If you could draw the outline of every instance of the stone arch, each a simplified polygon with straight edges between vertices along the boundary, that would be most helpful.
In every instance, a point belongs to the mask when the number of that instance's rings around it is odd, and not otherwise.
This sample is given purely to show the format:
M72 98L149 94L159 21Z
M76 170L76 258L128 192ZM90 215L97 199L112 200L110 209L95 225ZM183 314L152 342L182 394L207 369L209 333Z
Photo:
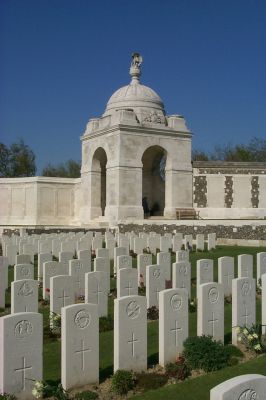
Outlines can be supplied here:
M164 216L165 200L165 166L168 161L167 151L162 147L158 145L154 145L149 147L144 151L141 159L142 163L142 199L147 198L147 200L151 216Z
M107 156L106 152L103 147L98 147L95 151L92 158L91 165L91 206L95 211L93 216L101 216L105 215L106 199L106 174ZM98 207L98 212L96 211Z

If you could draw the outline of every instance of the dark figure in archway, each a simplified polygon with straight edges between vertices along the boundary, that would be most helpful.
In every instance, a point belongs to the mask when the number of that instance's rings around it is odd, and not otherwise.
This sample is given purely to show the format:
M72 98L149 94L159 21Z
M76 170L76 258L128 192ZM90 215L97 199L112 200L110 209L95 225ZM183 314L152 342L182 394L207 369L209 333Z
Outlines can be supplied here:
M144 212L144 218L147 218L149 215L150 211L149 209L147 197L143 197L142 202L142 204Z

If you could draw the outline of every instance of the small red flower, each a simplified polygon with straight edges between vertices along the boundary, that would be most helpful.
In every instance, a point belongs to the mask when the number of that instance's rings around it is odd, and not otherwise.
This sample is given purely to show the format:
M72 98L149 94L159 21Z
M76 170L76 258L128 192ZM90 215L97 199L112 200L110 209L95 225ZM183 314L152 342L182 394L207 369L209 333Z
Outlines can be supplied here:
M45 291L48 293L50 293L50 288L46 288Z

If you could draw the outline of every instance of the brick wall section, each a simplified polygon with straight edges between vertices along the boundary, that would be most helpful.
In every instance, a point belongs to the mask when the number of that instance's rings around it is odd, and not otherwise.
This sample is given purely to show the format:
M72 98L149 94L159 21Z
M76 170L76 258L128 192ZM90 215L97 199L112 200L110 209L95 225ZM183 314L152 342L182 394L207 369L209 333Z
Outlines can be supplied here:
M253 208L258 208L259 202L259 177L257 176L253 176L251 180L251 203Z
M207 180L206 176L195 176L194 181L194 193L193 191L194 197L194 205L197 207L203 208L207 206Z
M146 224L142 225L132 224L119 224L119 232L124 233L133 231L138 234L140 232L154 232L158 233L162 235L167 232L174 233L174 231L179 232L183 234L192 234L195 239L196 234L204 234L207 240L207 233L216 233L217 238L237 239L256 240L266 240L266 225L250 226L252 225L234 226L227 226L220 224L215 225L197 226L198 227L183 225L174 225L176 224L168 225L150 225Z
M231 176L226 176L225 179L225 192L224 203L226 208L230 208L232 207L233 199L233 177Z

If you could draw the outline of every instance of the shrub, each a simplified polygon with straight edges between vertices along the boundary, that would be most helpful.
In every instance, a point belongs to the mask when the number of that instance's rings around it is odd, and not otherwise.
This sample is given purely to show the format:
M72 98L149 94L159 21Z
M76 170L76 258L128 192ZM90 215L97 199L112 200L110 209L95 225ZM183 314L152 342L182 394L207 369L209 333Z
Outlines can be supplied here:
M5 393L4 394L0 394L0 400L15 400L18 398L14 396L15 395Z
M113 392L120 395L128 393L128 391L132 390L135 384L135 380L132 372L130 371L121 370L117 370L111 379L111 388Z
M262 342L261 333L261 325L257 324L258 325L253 325L249 328L245 327L239 327L237 328L238 340L239 341L243 343L247 349L252 351L256 353L262 353L266 350L265 346Z
M77 400L94 400L98 398L99 397L97 393L96 392L88 391L84 391L86 392L82 392L75 394L74 399Z
M46 381L36 381L36 382L32 390L32 395L36 398L45 398L50 397L55 400L69 400L70 398L68 392L64 390L64 389L60 383L56 385L53 381L51 384Z
M183 380L190 376L191 374L191 369L187 364L184 357L180 357L175 363L170 363L166 364L165 368L165 372L168 377L171 377L176 378L179 380Z
M147 318L150 320L157 320L159 317L159 311L157 307L155 306L153 306L147 309Z
M186 361L190 368L195 369L202 369L206 372L214 371L223 368L228 365L229 360L230 356L224 345L221 342L213 340L211 336L202 336L198 337L188 337L184 343L184 349L183 353L185 357Z

